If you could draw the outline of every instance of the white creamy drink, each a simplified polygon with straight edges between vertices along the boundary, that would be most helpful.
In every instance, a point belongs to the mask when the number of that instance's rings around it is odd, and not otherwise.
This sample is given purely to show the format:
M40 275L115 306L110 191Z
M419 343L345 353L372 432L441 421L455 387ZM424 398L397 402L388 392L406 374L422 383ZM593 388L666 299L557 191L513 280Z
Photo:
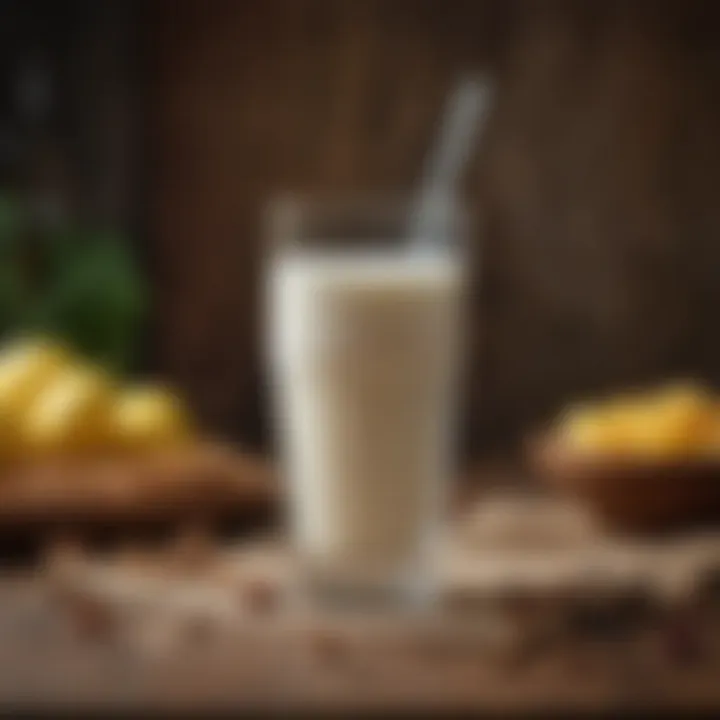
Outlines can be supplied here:
M418 577L418 567L424 567L439 525L448 480L459 350L460 263L453 255L390 254L372 255L288 255L277 259L270 269L271 355L274 364L279 418L291 500L291 519L296 547L317 573L362 587Z

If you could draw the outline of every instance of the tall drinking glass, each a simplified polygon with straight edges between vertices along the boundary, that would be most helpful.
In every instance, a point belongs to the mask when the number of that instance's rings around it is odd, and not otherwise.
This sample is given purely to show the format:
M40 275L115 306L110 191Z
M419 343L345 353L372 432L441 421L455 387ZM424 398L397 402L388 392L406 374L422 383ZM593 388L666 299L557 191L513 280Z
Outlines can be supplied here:
M433 598L436 588L436 552L442 531L448 485L453 469L454 432L460 351L464 260L460 249L466 221L458 205L450 202L424 203L421 225L413 202L285 199L271 206L267 290L268 347L277 424L288 493L289 526L303 585L317 598L334 602L381 601L408 607L422 605Z

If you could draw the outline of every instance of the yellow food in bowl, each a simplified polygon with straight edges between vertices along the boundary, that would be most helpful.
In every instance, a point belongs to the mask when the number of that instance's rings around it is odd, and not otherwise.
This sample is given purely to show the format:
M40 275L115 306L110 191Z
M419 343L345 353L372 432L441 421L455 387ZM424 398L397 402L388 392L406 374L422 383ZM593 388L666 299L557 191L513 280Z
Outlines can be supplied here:
M105 445L114 398L113 384L103 372L93 367L70 367L45 388L31 405L21 425L21 441L30 456L41 456L65 454L98 449Z
M0 413L0 462L7 463L5 462L14 461L22 457L22 449L20 441L20 435L17 423L5 413Z
M666 460L720 453L720 405L709 392L700 386L689 384L674 384L652 392L620 397L574 409L566 413L561 422L562 440L575 451L598 455L630 456L651 460Z
M603 413L593 408L579 407L567 411L562 419L561 428L563 442L579 451L595 453L610 453L614 454L622 451L623 439L621 428L613 417L607 412Z
M27 412L38 396L66 370L71 361L70 353L59 343L48 339L38 338L24 338L8 344L0 351L0 461L13 461L22 459L27 453L23 443L22 425Z
M117 399L113 410L112 433L115 442L124 448L146 450L178 445L187 442L191 435L191 425L187 409L178 396L165 387L148 384L129 388L123 391Z
M143 451L172 447L186 443L192 436L190 413L179 397L166 387L152 383L121 388L101 369L76 357L59 342L47 338L30 337L7 342L0 350L0 462L103 452Z
M70 361L67 351L60 345L47 340L31 339L12 344L0 352L0 413L11 423L20 417L43 389L55 379L66 368Z

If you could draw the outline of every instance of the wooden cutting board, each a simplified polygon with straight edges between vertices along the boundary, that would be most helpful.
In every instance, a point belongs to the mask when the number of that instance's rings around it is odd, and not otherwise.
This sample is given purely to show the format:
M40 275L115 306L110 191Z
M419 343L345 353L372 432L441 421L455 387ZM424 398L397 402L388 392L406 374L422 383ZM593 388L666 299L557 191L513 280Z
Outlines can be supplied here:
M174 521L204 518L211 519L233 514L251 514L265 510L273 504L276 498L271 468L267 462L224 445L205 442L190 448L156 453L148 456L60 460L6 468L0 476L0 530L39 527L56 524L96 525L132 523L144 521Z

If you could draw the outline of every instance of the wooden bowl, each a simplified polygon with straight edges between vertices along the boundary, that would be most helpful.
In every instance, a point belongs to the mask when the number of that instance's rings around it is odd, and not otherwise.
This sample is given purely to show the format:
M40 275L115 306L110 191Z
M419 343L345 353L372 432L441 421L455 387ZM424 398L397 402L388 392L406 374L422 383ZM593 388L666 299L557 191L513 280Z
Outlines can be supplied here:
M0 474L0 529L44 527L59 524L78 526L132 525L146 521L177 522L202 518L210 519L263 512L276 504L278 492L270 465L261 458L245 454L230 447L207 441L187 448L167 450L140 456L63 459L33 462L4 469Z
M707 522L714 523L720 521L720 459L700 458L689 458L672 461L654 461L614 456L582 454L572 450L551 434L532 440L528 447L530 461L535 471L545 483L557 491L580 500L597 517L612 527L631 532L664 531Z

